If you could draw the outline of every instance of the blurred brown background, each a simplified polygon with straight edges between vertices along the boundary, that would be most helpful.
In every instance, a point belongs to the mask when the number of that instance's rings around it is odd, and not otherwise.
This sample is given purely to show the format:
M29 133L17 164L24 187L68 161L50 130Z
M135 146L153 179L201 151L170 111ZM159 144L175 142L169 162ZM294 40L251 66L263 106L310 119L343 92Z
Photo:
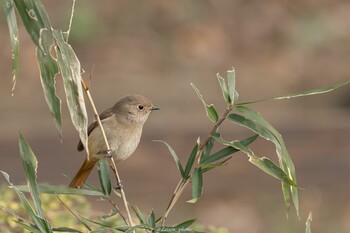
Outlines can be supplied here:
M159 215L163 212L179 178L175 165L164 145L151 141L157 139L165 140L173 146L184 162L198 136L204 138L211 128L211 122L206 118L202 105L189 84L195 83L209 103L214 103L221 113L225 107L216 77L218 71L223 77L232 66L236 68L237 86L241 101L246 101L331 85L349 78L350 44L350 2L345 0L303 1L198 1L98 1L77 1L70 41L86 72L84 76L88 79L92 69L91 91L99 111L109 107L119 98L129 93L140 93L150 98L162 111L153 113L146 125L141 143L134 156L119 165L130 203L135 203L147 213L152 207ZM290 100L262 103L251 106L260 111L282 134L296 166L300 189L301 221L297 220L292 210L286 219L280 183L252 166L243 154L237 154L228 165L205 175L204 194L197 205L185 204L190 197L187 192L170 216L170 223L196 217L202 224L227 227L232 232L304 232L304 224L309 210L313 212L312 229L316 232L350 232L350 191L347 179L350 175L350 129L349 118L350 95L348 86L329 94ZM77 135L70 122L63 94L61 77L57 77L57 89L63 101L63 137L61 143L43 97L33 43L20 23L20 44L21 66L15 94L11 97L11 61L8 31L4 15L0 12L0 110L1 129L0 138L1 158L0 169L9 172L12 182L19 183L25 181L19 157L17 141L18 131L22 132L31 145L39 160L38 181L54 184L67 184L68 180L61 174L72 175L80 165L85 154L76 152ZM71 1L44 1L54 28L68 29ZM258 139L253 148L256 154L276 159L273 144ZM240 139L250 134L245 130L227 123L222 128L226 139ZM102 211L108 211L109 206L93 202ZM94 173L89 180L97 185L97 177Z

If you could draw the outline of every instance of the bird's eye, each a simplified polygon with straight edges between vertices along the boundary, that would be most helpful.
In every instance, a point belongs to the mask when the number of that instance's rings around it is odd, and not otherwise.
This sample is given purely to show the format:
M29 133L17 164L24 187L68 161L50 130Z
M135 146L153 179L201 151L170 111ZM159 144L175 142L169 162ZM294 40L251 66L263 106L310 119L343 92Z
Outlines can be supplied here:
M141 104L137 105L137 107L139 110L143 110L144 108L145 107Z

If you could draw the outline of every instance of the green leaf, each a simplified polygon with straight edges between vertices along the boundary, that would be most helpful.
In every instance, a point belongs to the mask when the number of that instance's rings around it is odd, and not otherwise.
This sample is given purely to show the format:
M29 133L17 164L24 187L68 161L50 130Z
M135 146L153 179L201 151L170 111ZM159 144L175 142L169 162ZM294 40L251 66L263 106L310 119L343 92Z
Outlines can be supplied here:
M312 213L310 210L305 226L306 224L306 228L305 233L312 233L311 230L312 215Z
M203 187L203 183L202 170L200 167L196 167L193 172L192 179L192 199L186 202L191 203L196 203L199 199L202 193Z
M237 91L236 90L235 85L236 87L235 75L235 71L233 67L232 66L232 70L228 70L227 72L228 88L231 102L229 103L232 105L237 102L239 96Z
M257 103L272 100L278 100L295 98L300 97L309 96L314 95L327 93L332 91L349 84L350 82L350 80L346 80L346 81L333 85L327 87L316 89L309 90L300 92L293 93L281 96L267 98L259 100L254 101L250 101L246 102L238 103L235 105L245 105Z
M175 226L175 228L187 228L191 226L196 220L197 219L192 219L188 220Z
M156 142L160 142L166 145L174 160L176 164L182 178L185 179L186 179L185 173L180 161L177 155L173 149L169 144L164 141L160 140L153 140Z
M218 115L214 105L212 104L208 105L204 100L202 95L196 86L192 83L191 84L191 85L194 90L198 96L201 100L203 104L206 111L206 113L209 119L214 123L218 121Z
M17 23L14 7L13 2L13 0L2 0L3 7L5 12L7 22L9 30L11 45L12 68L12 75L13 73L12 82L13 84L11 92L14 93L15 86L19 71L19 37Z
M112 190L111 185L110 175L109 170L109 163L107 160L101 159L98 163L98 173L101 186L103 193L107 196L109 196L110 195Z
M206 108L207 115L211 121L215 123L216 122L218 121L219 117L214 105L212 104L205 106Z
M131 205L133 206L131 206L139 220L142 224L148 224L148 222L146 218L143 214L138 208L138 207Z
M193 166L197 153L198 149L199 142L198 140L192 151L190 155L185 168L184 175L186 178L184 179L188 179L189 177L190 172Z
M69 227L58 227L56 228L51 229L55 232L70 232L81 233L83 232Z
M230 155L239 151L241 151L231 146L228 146L209 156L201 161L201 164L208 164L219 160L225 158ZM245 146L247 146L253 142L257 139L258 135L254 135L254 136L249 137L239 142ZM212 137L214 139L218 137ZM219 134L218 136L220 136Z
M5 172L4 171L0 171L6 180L10 187L11 188L14 190L18 197L20 201L22 206L25 210L29 217L31 217L36 226L40 231L41 232L51 232L51 228L48 222L44 219L37 215L32 208L28 200L23 193L19 190L11 183L9 179L9 175Z
M225 79L221 77L219 73L217 73L217 78L220 85L221 89L225 102L229 105L231 104L231 100L230 95Z
M207 144L206 145L205 144L200 158L200 162L205 161L209 156L211 152L215 142L215 139L212 137L211 136ZM214 134L214 136L220 137L220 134L217 130Z
M295 183L297 183L296 178L295 168L287 149L284 141L282 137L279 132L258 113L254 111L247 107L242 106L238 106L236 109L244 114L243 116L236 114L230 114L228 117L229 120L235 123L245 127L257 133L262 137L273 142L275 145L280 167L289 177ZM297 212L298 217L299 215L299 208L298 191L295 187L287 185L282 185L282 189L287 209L288 211L290 204L290 197L291 197Z
M25 229L31 232L32 233L41 233L43 232L39 230L39 229L32 225L28 225L23 223L19 221L15 221L16 223L24 229Z
M296 183L292 180L289 177L284 171L269 159L265 157L260 158L257 156L253 154L249 156L251 157L250 158L249 161L253 164L259 168L263 171L275 178L280 180L285 183L292 186L297 187Z
M57 97L56 93L55 82L55 78L58 72L58 66L56 60L52 58L50 51L51 47L54 43L53 37L50 31L45 29L41 31L40 43L41 49L37 48L36 52L39 65L41 82L45 98L51 113L54 119L55 125L60 137L62 132L61 129L61 100Z
M22 134L19 134L19 147L22 163L24 170L30 193L33 200L34 205L36 214L40 217L44 219L44 213L42 208L42 204L40 198L36 180L37 176L36 174L37 172L37 166L38 162L32 150L26 141Z
M37 186L40 193L52 194L57 195L57 194L76 195L80 195L99 196L104 196L104 193L103 193L99 191L92 190L82 189L71 188L66 186L61 186L42 184L38 184ZM29 190L27 186L25 185L16 185L16 187L17 189L23 192L29 192Z
M79 134L81 140L86 150L88 149L87 142L88 142L87 131L87 125L88 123L83 91L81 81L82 81L81 72L81 68L80 63L73 50L70 45L65 42L61 31L54 30L53 33L57 45L56 49L57 59L63 79L64 83L64 87L66 95L67 103L72 121Z
M39 47L40 47L39 41L40 37L40 31L43 29L51 30L51 27L49 19L45 9L40 0L30 0L26 1L20 0L14 0L17 10L27 31L30 35L34 43Z
M147 221L149 226L151 226L153 228L157 227L156 226L155 214L153 210L151 210L150 214Z

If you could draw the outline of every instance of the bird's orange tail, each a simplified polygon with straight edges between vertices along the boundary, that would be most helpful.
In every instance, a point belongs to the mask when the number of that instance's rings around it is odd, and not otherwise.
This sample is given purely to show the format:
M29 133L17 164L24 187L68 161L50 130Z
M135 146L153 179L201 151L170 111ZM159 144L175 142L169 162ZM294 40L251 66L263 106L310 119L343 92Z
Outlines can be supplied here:
M98 161L98 159L90 158L90 160L86 159L85 160L83 164L71 182L69 186L70 187L75 188L79 188L79 189L83 187L84 183L95 165Z

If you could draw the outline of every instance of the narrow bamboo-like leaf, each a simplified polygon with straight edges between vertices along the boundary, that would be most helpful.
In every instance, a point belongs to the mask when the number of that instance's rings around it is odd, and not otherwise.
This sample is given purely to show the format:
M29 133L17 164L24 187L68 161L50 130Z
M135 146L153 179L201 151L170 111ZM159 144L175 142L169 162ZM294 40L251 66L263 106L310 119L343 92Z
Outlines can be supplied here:
M100 196L100 197L104 196L104 193L94 190L80 189L72 188L65 186L60 186L44 184L38 184L37 186L40 193L52 194L57 195L57 194L76 195L81 195L96 196ZM22 192L29 192L28 186L24 185L16 185L17 188Z
M61 32L54 29L53 34L57 44L56 49L57 59L64 82L64 87L66 95L67 103L72 121L72 122L79 134L81 140L86 150L88 149L87 142L88 139L87 134L87 125L88 123L83 91L81 81L82 81L81 72L81 68L80 63L73 50L70 45L65 42Z
M139 208L133 205L131 206L134 211L134 212L138 218L141 223L144 224L148 224L148 222L146 218L143 213L139 210Z
M110 175L109 170L109 163L107 160L101 159L98 163L98 173L101 186L103 193L107 196L109 196L110 195L112 190L111 185Z
M50 30L44 29L41 32L40 42L39 43L42 49L37 48L36 52L39 65L40 73L40 77L45 99L47 103L54 120L56 128L61 138L61 100L57 97L56 93L55 82L55 78L58 72L58 66L56 60L52 58L50 50L54 43L53 37Z
M239 151L239 150L231 146L228 146L209 156L201 161L201 164L207 164L218 161L219 160L225 158L230 155ZM253 135L255 136L252 136L240 141L240 143L244 145L245 146L247 146L253 142L257 139L258 135Z
M192 83L191 84L191 85L194 90L202 102L206 111L206 113L209 119L214 123L218 121L218 115L214 105L212 104L208 105L204 100L202 95L196 86Z
M205 144L200 158L200 162L202 163L202 161L206 160L209 156L211 152L215 142L215 139L212 137L211 136L207 144L206 145ZM220 137L220 134L217 130L214 134L214 136Z
M259 158L259 157L253 154L249 156L251 157L250 158L249 161L253 164L259 168L263 171L275 178L280 180L285 183L292 186L297 187L296 183L292 180L289 177L284 171L269 159L265 157L263 157Z
M311 230L312 215L312 212L310 211L307 219L306 224L305 222L306 228L305 233L312 233Z
M198 142L197 142L192 151L190 155L185 168L184 175L186 178L187 180L189 177L189 175L192 168L197 154L198 148Z
M225 140L220 137L217 137L213 136L214 139L220 143L224 145L230 146L234 148L239 151L241 151L248 155L252 154L252 152L249 148L244 145L239 141L238 140L232 141L230 142Z
M192 219L188 220L175 226L175 228L187 228L191 226L196 220L197 219Z
M15 13L13 0L2 0L2 4L4 9L7 22L9 30L11 46L12 68L12 76L13 74L12 81L12 89L11 91L13 95L19 71L19 37L17 23L16 17Z
M217 73L217 78L221 88L225 102L229 105L231 104L231 100L230 95L225 79L221 77L219 73Z
M21 205L25 210L28 215L33 221L34 222L36 227L41 231L39 232L51 232L51 228L48 222L44 219L38 216L33 209L30 204L28 200L23 193L19 190L11 183L9 179L9 175L5 172L4 171L0 171L6 180L10 187L11 188L14 190L18 197L21 203Z
M314 95L327 93L332 91L349 84L350 82L350 80L345 80L347 81L341 82L337 84L322 88L309 90L300 92L292 93L286 95L274 97L267 98L259 100L253 101L243 102L235 104L237 105L245 105L257 103L272 100L279 100L295 98L300 97L309 96Z
M147 221L149 226L151 226L153 228L157 227L156 226L155 214L153 210L151 210L150 214Z
M177 155L171 146L167 143L161 140L153 140L156 142L160 142L166 145L175 162L177 166L179 171L182 178L186 179L186 177L184 171L184 170L180 161Z
M39 41L40 35L40 31L45 28L49 30L51 30L50 22L48 16L44 7L40 0L30 0L26 1L20 0L14 0L15 5L18 12L27 31L30 35L34 43L39 47L40 47Z
M257 133L264 138L273 142L275 145L280 167L289 177L293 182L297 183L296 179L296 175L294 165L291 159L283 139L279 132L268 122L258 113L254 111L247 107L242 106L238 106L237 110L243 113L244 117L237 114L229 114L228 119L235 123L246 127ZM289 207L290 197L291 197L297 212L298 217L299 215L299 208L298 191L295 187L282 184L282 189L286 205L287 211Z
M213 104L209 104L211 105L206 106L206 109L207 115L211 121L215 123L216 122L218 121L219 117L214 105Z
M227 72L228 88L230 96L231 103L230 104L232 105L237 102L239 96L237 91L236 90L235 71L233 67L232 66L232 70L228 70Z
M52 229L54 232L70 232L81 233L83 232L69 227L57 227Z
M22 134L19 134L19 149L24 170L29 189L34 204L35 210L36 213L39 217L44 218L44 213L42 207L41 199L40 198L36 180L37 176L36 174L37 172L37 166L38 162L32 150L25 139Z
M194 169L192 177L192 199L186 202L191 203L196 203L199 199L202 193L203 188L203 184L202 169L199 167L198 167Z
M41 231L36 227L33 225L28 225L23 223L19 221L15 221L16 223L24 229L25 229L32 233L42 233L42 231Z

